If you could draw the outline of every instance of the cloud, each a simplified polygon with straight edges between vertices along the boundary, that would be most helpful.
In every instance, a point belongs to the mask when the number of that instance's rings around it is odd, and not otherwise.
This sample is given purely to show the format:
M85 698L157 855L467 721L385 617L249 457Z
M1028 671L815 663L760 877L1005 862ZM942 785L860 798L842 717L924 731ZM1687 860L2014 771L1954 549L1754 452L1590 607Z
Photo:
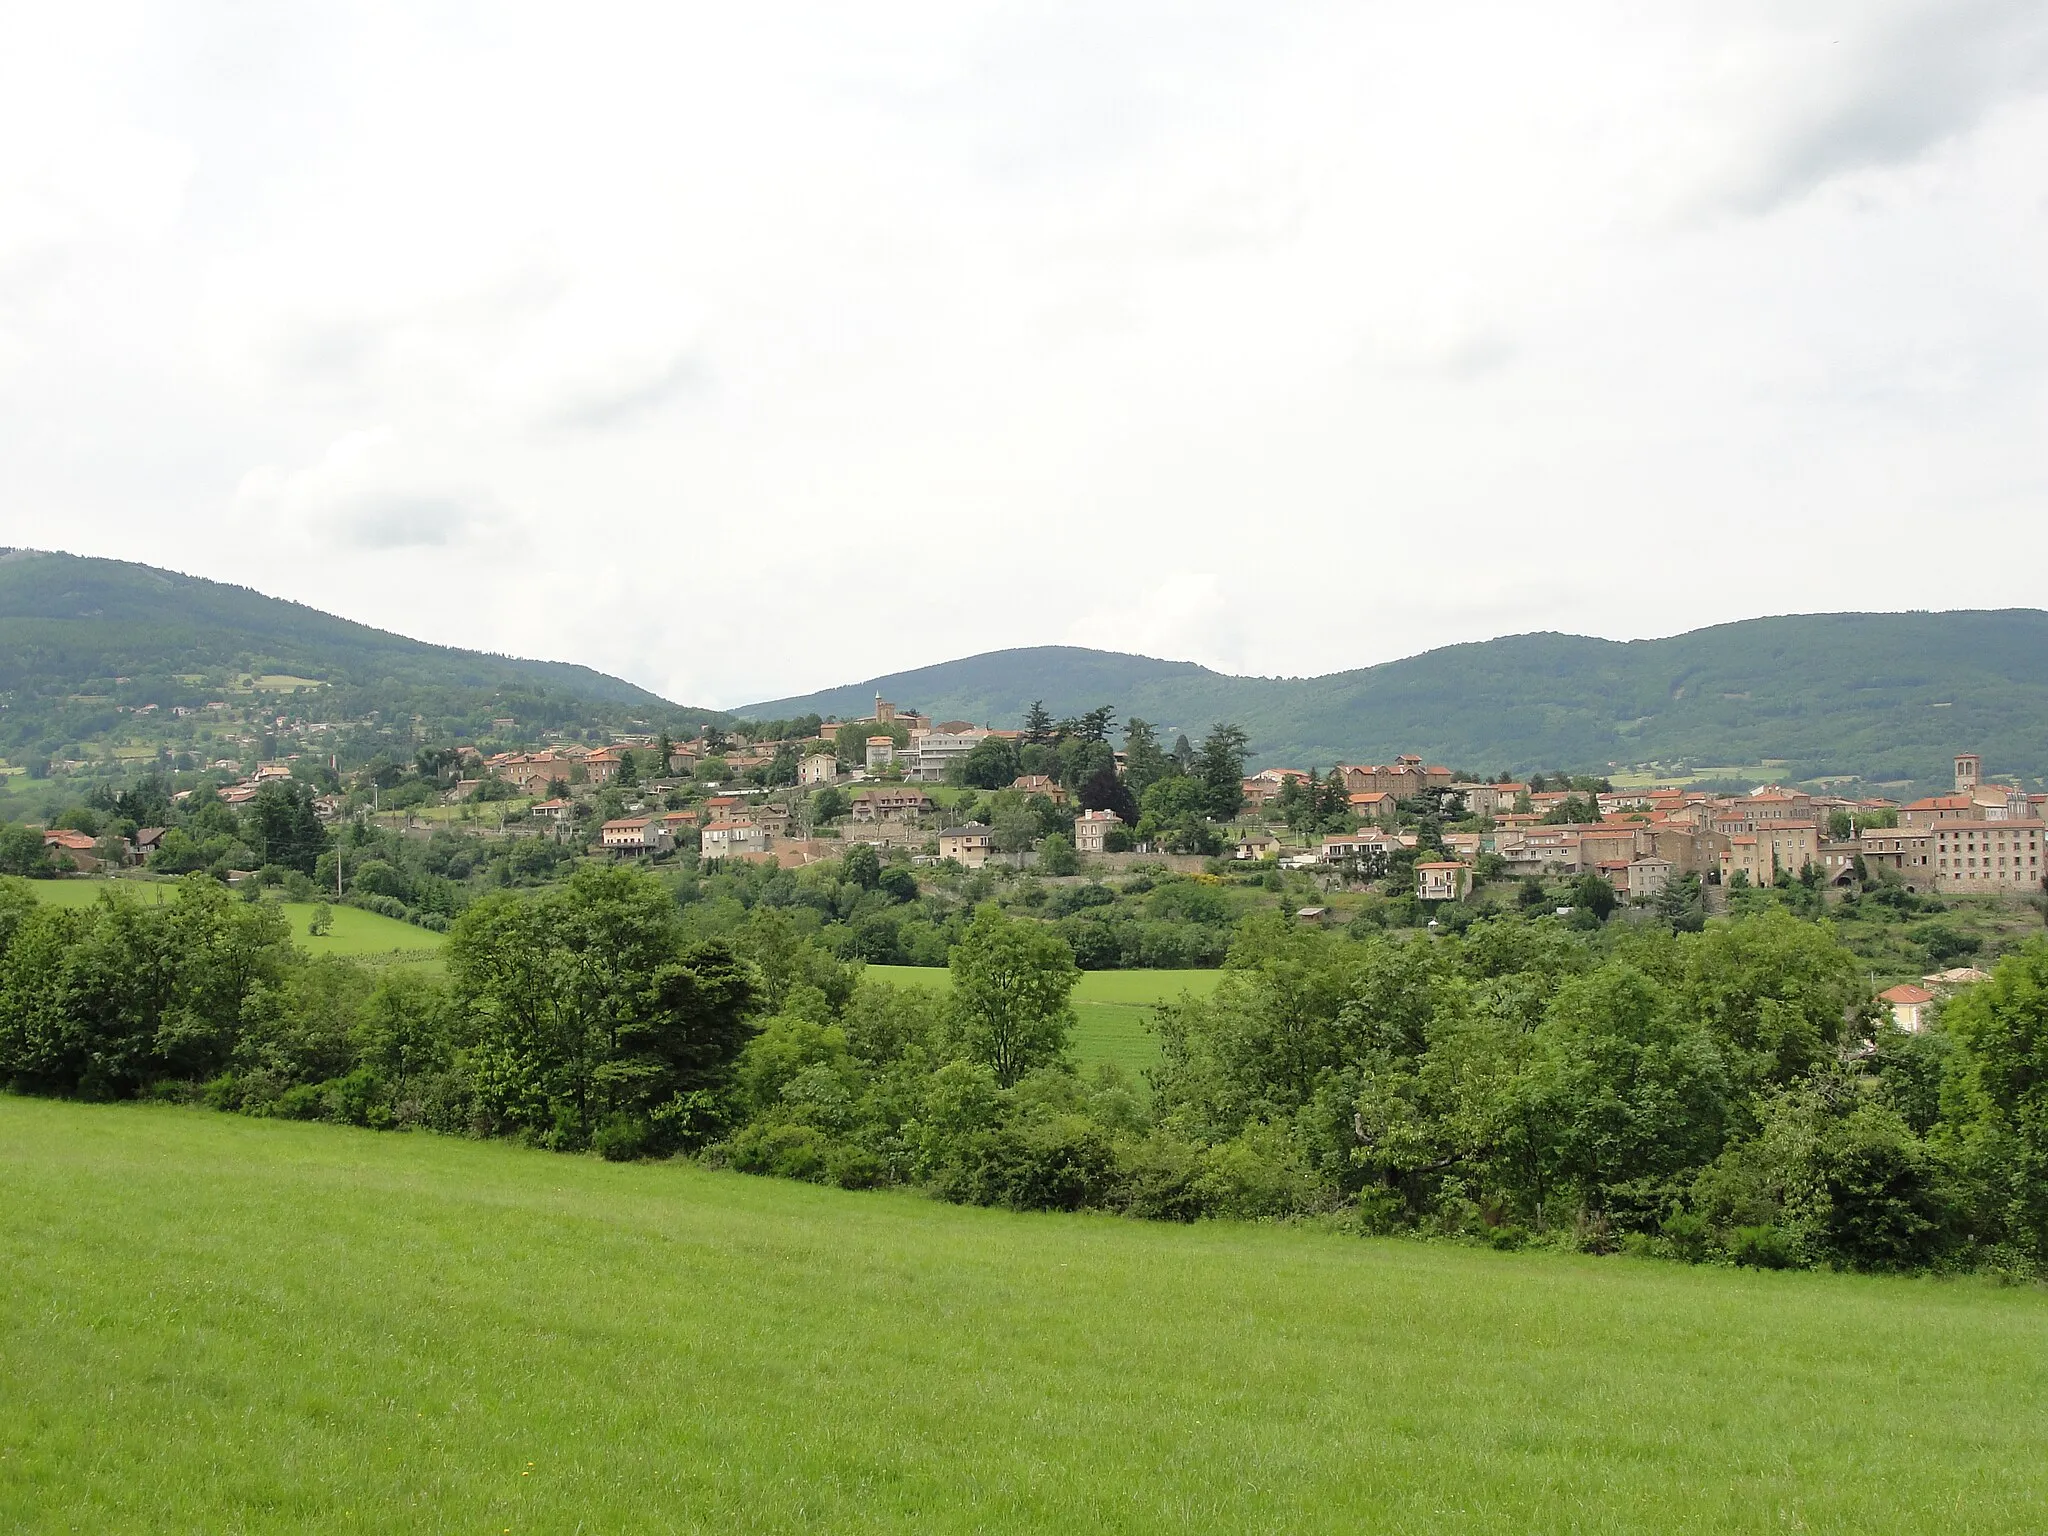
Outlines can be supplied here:
M294 472L263 465L245 475L236 495L237 508L247 524L332 549L383 552L412 549L484 549L504 554L524 542L518 524L488 491L440 486L410 461L403 436L387 425L343 434L312 463Z
M582 379L564 386L560 403L544 418L549 425L573 429L598 430L623 426L687 393L705 387L709 375L701 358L691 352L679 351L650 365L621 358L608 376Z
M1971 130L2002 104L2039 90L2048 79L2048 10L2035 0L1917 0L1877 5L1858 0L1831 19L1810 21L1793 45L1748 55L1749 66L1731 72L1745 89L1759 92L1761 109L1730 136L1737 151L1709 191L1709 202L1743 213L1766 214L1845 174L1907 163Z

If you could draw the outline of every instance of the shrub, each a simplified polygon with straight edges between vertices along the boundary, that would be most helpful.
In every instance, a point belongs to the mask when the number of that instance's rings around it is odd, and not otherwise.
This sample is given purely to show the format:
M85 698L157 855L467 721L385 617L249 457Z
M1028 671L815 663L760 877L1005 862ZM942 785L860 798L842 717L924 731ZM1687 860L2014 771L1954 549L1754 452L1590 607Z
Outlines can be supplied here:
M647 1121L639 1117L623 1113L615 1113L601 1122L592 1138L592 1147L604 1160L617 1162L634 1161L648 1154L653 1140L652 1130Z
M1791 1241L1773 1225L1735 1227L1728 1232L1724 1240L1724 1246L1729 1256L1737 1265L1765 1269L1782 1269L1791 1267L1795 1262L1795 1253Z

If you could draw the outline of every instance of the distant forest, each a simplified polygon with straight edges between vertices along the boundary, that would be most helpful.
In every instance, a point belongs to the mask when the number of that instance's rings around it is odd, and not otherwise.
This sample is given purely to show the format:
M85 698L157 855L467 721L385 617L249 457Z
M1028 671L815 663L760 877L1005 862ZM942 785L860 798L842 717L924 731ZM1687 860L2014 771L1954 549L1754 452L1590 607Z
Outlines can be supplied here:
M991 653L811 694L746 706L744 715L865 714L878 692L902 706L985 724L1015 726L1035 699L1062 715L1108 702L1167 727L1199 731L1215 720L1235 720L1250 732L1252 764L1308 767L1418 753L1434 762L1600 771L1640 764L1707 770L1772 765L1769 776L1801 781L1833 775L1904 787L1945 784L1954 750L1980 751L1988 771L2037 781L2048 762L2048 611L1808 615L1747 620L1659 640L1624 642L1538 633L1444 648L1383 665L1310 679L1232 677L1186 663L1069 647L1043 647Z

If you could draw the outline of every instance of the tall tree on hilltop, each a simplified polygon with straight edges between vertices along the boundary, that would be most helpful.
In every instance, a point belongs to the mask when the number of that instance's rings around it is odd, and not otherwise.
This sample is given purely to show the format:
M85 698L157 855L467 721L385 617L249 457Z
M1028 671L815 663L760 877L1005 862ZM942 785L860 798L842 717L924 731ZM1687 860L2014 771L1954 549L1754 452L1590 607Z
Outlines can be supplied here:
M1207 813L1214 820L1227 821L1235 817L1243 806L1243 779L1248 740L1247 732L1234 724L1218 722L1213 727L1200 748L1196 774L1203 783Z
M1026 742L1035 745L1048 745L1053 740L1055 728L1054 721L1042 699L1034 701L1026 713L1023 725L1023 737Z
M1153 725L1134 715L1126 722L1125 766L1124 779L1133 797L1141 799L1145 789L1165 775L1169 766L1166 756L1159 747Z

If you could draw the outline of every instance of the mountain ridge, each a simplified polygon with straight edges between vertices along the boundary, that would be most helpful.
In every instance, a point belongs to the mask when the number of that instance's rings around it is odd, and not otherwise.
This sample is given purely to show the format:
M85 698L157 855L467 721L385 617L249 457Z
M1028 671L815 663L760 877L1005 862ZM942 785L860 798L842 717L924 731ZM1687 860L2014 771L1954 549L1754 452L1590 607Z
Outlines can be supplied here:
M1306 678L1243 677L1181 662L1062 645L1001 650L739 708L740 716L769 718L810 712L853 717L868 712L875 692L938 716L1013 727L1034 698L1063 715L1103 704L1196 734L1216 720L1236 720L1252 733L1254 762L1302 765L1386 758L1407 750L1473 770L1591 769L1653 763L1722 768L1783 761L1787 778L1852 777L1868 782L1931 783L1945 779L1953 750L1979 750L1989 771L2038 776L2048 761L2048 611L2010 609L1784 615L1732 621L1657 639L1616 641L1546 630L1437 648L1373 666Z

